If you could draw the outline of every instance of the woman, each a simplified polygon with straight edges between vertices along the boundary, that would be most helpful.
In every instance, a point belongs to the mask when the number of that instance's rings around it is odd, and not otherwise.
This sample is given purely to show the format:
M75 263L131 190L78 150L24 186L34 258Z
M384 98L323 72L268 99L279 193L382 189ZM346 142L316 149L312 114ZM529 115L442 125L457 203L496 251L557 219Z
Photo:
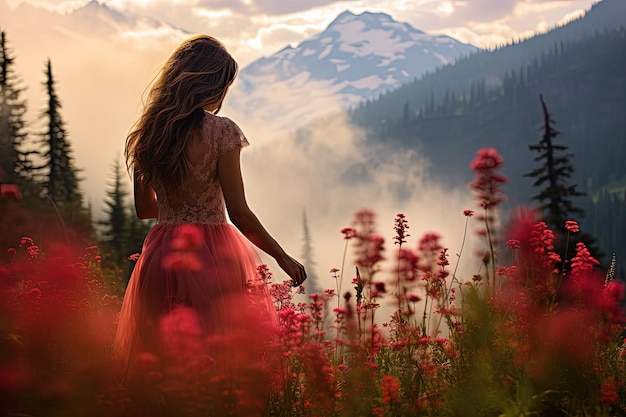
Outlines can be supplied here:
M272 304L265 284L257 278L256 269L260 261L250 242L273 257L292 280L294 286L300 286L306 278L304 267L285 252L266 230L247 204L240 166L240 149L249 144L241 130L232 120L217 115L237 72L237 64L220 42L213 37L202 35L185 40L170 56L150 90L143 113L127 138L125 152L128 168L134 172L135 207L139 218L157 218L158 222L146 237L141 255L130 279L123 302L114 349L126 375L131 369L133 354L152 349L158 345L157 325L160 318L178 306L190 307L197 313L202 330L208 334L228 332L232 320L233 300L245 300L265 312L262 320L272 320ZM235 228L227 222L225 208Z

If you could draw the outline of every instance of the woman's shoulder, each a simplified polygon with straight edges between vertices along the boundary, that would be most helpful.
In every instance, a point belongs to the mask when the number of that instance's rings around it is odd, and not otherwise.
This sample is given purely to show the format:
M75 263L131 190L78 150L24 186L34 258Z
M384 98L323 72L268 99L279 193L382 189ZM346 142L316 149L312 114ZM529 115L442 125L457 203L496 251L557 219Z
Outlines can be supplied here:
M231 119L229 117L217 115L205 111L205 134L209 137L213 137L218 136L217 141L226 144L226 148L231 148L234 146L238 145L243 147L248 145L247 139L239 126Z
M205 111L205 115L204 122L205 126L217 127L222 128L218 131L222 132L225 130L234 130L241 131L237 123L230 118L226 116L216 115L210 112Z

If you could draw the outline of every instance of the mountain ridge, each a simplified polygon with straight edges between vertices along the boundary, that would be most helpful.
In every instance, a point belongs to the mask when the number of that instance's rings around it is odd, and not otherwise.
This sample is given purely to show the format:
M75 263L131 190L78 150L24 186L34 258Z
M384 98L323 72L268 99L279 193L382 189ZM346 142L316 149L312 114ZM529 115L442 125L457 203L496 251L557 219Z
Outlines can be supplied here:
M447 36L427 34L406 23L396 21L389 14L366 12L357 15L349 11L344 11L331 22L325 30L301 42L295 47L288 45L271 56L258 59L241 70L237 87L229 98L229 105L236 110L247 113L261 108L267 119L276 121L279 128L290 128L332 111L338 111L374 98L403 84L440 65L448 64L463 55L475 52L478 48L457 41ZM276 102L276 89L291 93L285 102Z

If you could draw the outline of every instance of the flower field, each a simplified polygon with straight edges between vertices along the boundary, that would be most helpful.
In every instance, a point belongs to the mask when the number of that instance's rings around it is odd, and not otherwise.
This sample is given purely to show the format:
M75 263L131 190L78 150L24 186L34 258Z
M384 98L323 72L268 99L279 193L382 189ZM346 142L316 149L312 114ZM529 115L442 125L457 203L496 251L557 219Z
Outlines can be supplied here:
M476 196L477 211L459 209L459 215L478 227L486 249L482 254L465 255L461 247L453 263L438 234L428 233L414 240L405 214L396 215L394 242L387 242L378 234L376 214L366 208L355 213L353 223L340 231L346 241L343 266L329 270L337 285L302 302L304 289L292 289L289 282L274 282L270 269L260 264L258 274L269 289L277 311L277 323L259 323L244 294L231 300L236 324L226 336L204 335L193 311L182 306L163 317L159 325L162 346L158 354L141 352L136 359L136 372L122 383L117 377L111 351L124 285L101 266L98 246L78 250L59 243L40 247L27 236L6 251L6 261L0 268L0 413L4 416L338 416L551 416L626 416L626 349L624 345L624 287L614 276L615 270L602 271L584 243L578 242L570 259L555 251L557 241L568 243L580 230L575 220L567 221L564 237L549 229L533 208L514 209L504 230L499 230L498 207L505 197L500 186L508 179L497 172L502 163L494 149L480 150L472 165L477 177L470 185ZM460 256L479 256L483 265L472 277L457 276ZM357 268L346 269L346 258Z

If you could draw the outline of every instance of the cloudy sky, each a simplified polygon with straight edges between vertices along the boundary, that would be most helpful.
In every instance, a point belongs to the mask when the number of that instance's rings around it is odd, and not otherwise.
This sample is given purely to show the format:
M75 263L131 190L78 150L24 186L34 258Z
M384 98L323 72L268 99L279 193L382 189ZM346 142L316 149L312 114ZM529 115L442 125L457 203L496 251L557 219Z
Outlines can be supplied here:
M288 44L295 44L321 31L341 12L348 9L356 13L366 10L387 13L397 20L410 23L417 28L430 33L444 33L466 42L483 47L490 47L543 30L578 16L597 0L345 0L341 1L325 0L99 0L112 8L155 18L164 21L193 32L209 32L222 39L244 65L261 56L271 54ZM88 0L5 0L9 6L16 7L21 1L25 1L63 13L84 5Z

